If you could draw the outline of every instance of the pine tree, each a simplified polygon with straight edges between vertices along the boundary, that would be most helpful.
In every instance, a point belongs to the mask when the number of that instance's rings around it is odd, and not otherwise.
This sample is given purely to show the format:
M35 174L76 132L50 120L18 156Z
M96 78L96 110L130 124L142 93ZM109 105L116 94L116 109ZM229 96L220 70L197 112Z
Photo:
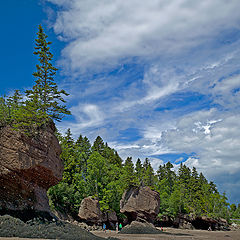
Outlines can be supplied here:
M36 65L37 71L32 74L36 79L32 90L27 90L26 94L29 100L28 102L28 106L34 103L33 107L37 108L32 110L37 111L44 116L46 123L49 119L48 118L53 119L60 122L64 114L70 114L65 105L60 105L60 102L65 103L65 101L62 96L63 95L67 96L68 94L63 90L58 90L58 87L54 80L54 76L55 76L58 69L53 66L51 62L54 55L50 51L49 44L50 46L51 42L47 42L47 35L45 34L41 25L40 24L38 30L37 37L35 41L36 45L34 54L38 56L39 64Z

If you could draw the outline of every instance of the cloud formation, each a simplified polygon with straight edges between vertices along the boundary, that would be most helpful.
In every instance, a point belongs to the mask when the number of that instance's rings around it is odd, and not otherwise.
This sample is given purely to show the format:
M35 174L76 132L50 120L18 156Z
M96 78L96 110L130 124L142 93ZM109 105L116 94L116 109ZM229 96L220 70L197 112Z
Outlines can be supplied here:
M233 0L228 1L220 0L214 0L210 1L206 0L200 1L175 0L168 2L162 0L146 1L139 2L138 0L124 1L118 0L108 1L88 0L90 1L74 0L69 1L57 0L47 0L60 7L54 27L54 29L59 38L70 43L63 51L63 60L69 67L71 71L78 71L90 66L95 68L101 66L101 71L103 66L117 64L121 64L121 60L135 57L139 57L145 59L160 56L170 56L182 53L207 42L210 42L217 37L221 33L230 28L238 27L239 15L238 11L240 4Z
M165 1L161 0L145 1L131 0L127 1L69 0L45 0L57 6L57 16L53 24L54 30L59 39L66 42L66 46L62 51L60 62L68 78L64 83L71 94L71 109L75 121L66 121L58 125L62 129L69 125L75 134L86 134L92 141L98 134L119 152L121 157L133 156L134 159L149 157L155 169L164 162L163 154L176 154L176 158L170 159L177 165L183 160L187 165L196 167L219 185L222 191L226 190L232 201L237 201L237 190L240 186L239 170L240 142L239 122L240 112L240 17L239 13L240 1L210 0L197 1L179 0ZM128 134L133 137L123 138L121 133Z

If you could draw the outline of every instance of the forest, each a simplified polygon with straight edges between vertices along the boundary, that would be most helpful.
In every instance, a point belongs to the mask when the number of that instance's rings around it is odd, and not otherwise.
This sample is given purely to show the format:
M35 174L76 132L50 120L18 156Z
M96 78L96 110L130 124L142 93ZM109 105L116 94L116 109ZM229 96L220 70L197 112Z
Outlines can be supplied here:
M216 185L212 182L207 180L202 173L198 173L195 167L191 169L185 165L181 163L177 173L173 169L173 165L169 162L160 166L155 174L148 157L143 162L138 158L135 165L129 156L124 162L115 150L111 148L98 136L92 145L87 137L80 135L76 141L72 137L71 129L68 129L65 135L57 134L63 151L61 157L64 163L64 172L62 182L55 186L49 189L48 194L52 208L70 213L76 217L82 199L88 196L93 196L99 199L101 209L103 212L109 209L114 210L121 219L120 206L120 202L123 192L131 186L138 186L143 185L159 192L161 201L159 217L166 216L176 217L180 213L192 213L200 216L221 217L228 219L233 218L238 218L240 215L240 204L229 206L226 195L218 192Z
M100 207L103 212L110 209L115 211L120 219L125 217L120 213L120 200L125 190L132 186L138 186L143 185L159 192L161 200L159 217L168 216L174 217L181 213L192 213L202 216L230 218L240 218L240 203L237 207L235 204L230 205L225 194L220 194L216 186L213 182L207 180L202 173L198 173L195 167L191 169L182 163L176 173L173 169L173 165L169 162L159 166L156 173L151 165L151 161L147 158L143 160L137 159L136 163L130 156L124 160L118 155L117 151L108 146L99 135L92 145L88 138L79 134L78 139L73 139L72 134L69 128L65 134L55 131L62 148L61 158L64 164L63 180L55 186L51 187L48 192L51 208L76 216L82 199L88 196L92 196L99 199ZM35 81L33 88L22 93L18 90L9 96L4 96L0 97L0 127L9 126L17 131L21 131L28 135L36 137L40 129L46 128L51 121L61 121L65 114L69 115L70 111L66 108L63 96L69 95L63 90L59 90L54 78L58 69L53 66L51 62L53 57L49 47L51 43L46 40L48 38L40 24L35 43L36 44L34 54L37 55L39 63L36 66L36 70L33 74Z

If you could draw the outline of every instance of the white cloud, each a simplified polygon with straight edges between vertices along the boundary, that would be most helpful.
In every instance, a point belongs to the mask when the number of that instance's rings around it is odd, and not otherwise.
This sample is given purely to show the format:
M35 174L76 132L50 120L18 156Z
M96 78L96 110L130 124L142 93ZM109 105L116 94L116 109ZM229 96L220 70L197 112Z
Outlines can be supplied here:
M219 32L230 27L238 27L239 13L240 2L232 0L227 1L221 0L214 0L210 1L206 0L200 1L175 0L168 2L162 0L144 1L133 0L129 1L114 0L110 2L105 0L104 1L92 0L87 1L79 0L66 1L60 0L47 0L64 8L58 12L57 20L54 25L54 29L61 39L65 39L69 43L63 52L63 62L67 61L67 65L73 71L78 71L86 67L100 65L102 66L107 65L117 64L120 60L136 56L146 58L152 58L157 56L177 54L215 38Z
M100 124L104 121L104 116L102 112L103 111L100 111L98 106L93 104L86 104L84 105L80 104L77 106L73 107L70 109L72 114L75 118L76 119L76 123L72 123L71 126L71 127L74 131L76 128L79 132L82 129L96 126Z
M177 125L177 130L166 131L161 140L171 149L181 153L182 152L188 153L195 152L197 157L190 157L185 163L190 167L195 167L210 179L214 179L217 183L221 183L221 189L228 191L227 184L234 183L237 178L229 177L234 176L240 172L240 162L239 158L240 154L240 115L238 114L234 115L221 113L214 110L202 111L184 116ZM196 124L203 126L209 126L208 131L203 127L199 127L197 131L192 131L196 128ZM223 182L220 180L229 175L228 182ZM221 117L221 121L209 121L212 119L217 119ZM236 190L232 189L233 193Z
M114 147L124 159L132 155L134 159L169 153L187 153L196 152L197 158L191 157L186 162L190 167L194 166L209 177L222 184L223 189L233 185L233 181L240 183L236 173L240 170L239 149L240 123L239 119L240 83L239 66L240 58L240 39L233 34L239 31L239 17L240 1L230 0L204 0L200 1L178 0L167 1L161 0L143 1L131 0L127 1L115 0L111 1L103 0L45 0L59 5L54 29L60 40L66 41L66 47L62 52L62 57L61 61L67 73L72 76L75 81L70 83L70 92L78 102L76 106L71 109L76 121L67 124L63 122L61 127L69 126L74 132L83 133L92 138L100 135ZM179 104L172 106L171 101L179 92L183 97L189 93L207 97L207 106L202 106L206 109L201 111L201 99L189 99L189 105ZM128 144L115 141L120 131L131 127L138 129L141 138ZM142 75L131 80L132 76L127 72L136 70L125 68L125 64L132 63L138 64L143 68ZM107 74L110 67L118 68L119 74ZM155 170L162 161L151 157ZM155 111L156 107L167 109L163 111ZM228 182L223 184L223 177ZM101 74L93 77L96 72ZM79 88L83 89L80 96ZM176 170L179 165L174 164ZM180 104L183 99L179 98Z

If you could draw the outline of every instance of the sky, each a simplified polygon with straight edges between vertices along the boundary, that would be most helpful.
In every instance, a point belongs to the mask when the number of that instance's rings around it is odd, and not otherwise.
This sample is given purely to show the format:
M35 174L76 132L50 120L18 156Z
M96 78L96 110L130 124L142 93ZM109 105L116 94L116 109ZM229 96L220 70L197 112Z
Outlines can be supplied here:
M34 80L32 76L37 60L33 53L38 23L42 24L52 44L50 49L54 55L54 63L59 69L56 79L58 85L70 94L67 98L67 105L73 114L56 125L64 133L69 127L76 139L80 134L88 137L92 142L99 134L110 147L115 148L123 159L132 155L134 162L138 157L144 160L147 156L156 171L162 163L172 162L176 171L181 161L191 168L194 166L207 177L209 181L214 181L221 193L225 191L230 203L240 203L240 68L240 0L204 0L200 1L180 0L165 1L161 0L144 1L132 0L125 1L119 0L87 0L9 0L0 2L0 16L1 34L0 43L1 57L0 61L1 81L0 95L11 94L14 89L26 90L33 86Z

